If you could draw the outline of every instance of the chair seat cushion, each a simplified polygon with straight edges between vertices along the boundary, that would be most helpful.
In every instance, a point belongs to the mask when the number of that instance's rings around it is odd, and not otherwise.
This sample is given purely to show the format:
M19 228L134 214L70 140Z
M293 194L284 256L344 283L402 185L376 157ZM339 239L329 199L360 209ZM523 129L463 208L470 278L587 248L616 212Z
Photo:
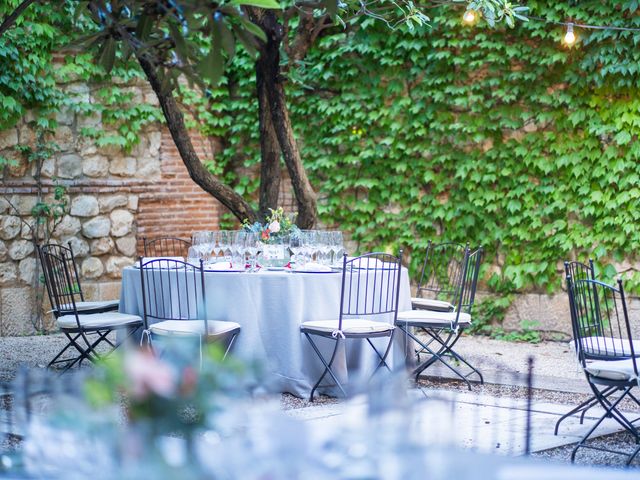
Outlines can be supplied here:
M630 342L626 339L621 339L606 337L594 336L582 338L582 345L585 354L599 357L620 358L631 357L631 347ZM636 357L640 356L640 351L634 351ZM634 341L634 347L638 343Z
M633 359L625 359L627 360L595 361L587 364L585 370L594 377L611 380L622 381L626 381L636 379L637 375L634 369Z
M394 328L394 326L385 322L379 322L365 319L353 318L343 319L342 326L342 333L346 335L351 334L361 334L391 332ZM327 320L309 321L301 323L301 330L305 331L325 333L331 333L338 330L339 325L339 321L337 320Z
M205 335L205 324L204 320L166 320L148 326L151 333L158 335L173 335L182 336ZM207 320L208 333L207 336L218 336L230 333L240 329L240 325L235 322L225 321Z
M449 312L454 310L454 306L450 303L445 301L438 300L425 298L412 297L412 309L419 309L435 311Z
M87 328L93 328L102 327L106 328L113 327L122 327L142 322L141 317L134 315L127 314L116 312L103 312L105 313L85 314L79 314L78 318L81 326ZM64 329L77 328L76 315L62 315L57 320L57 324L59 328Z
M440 326L453 323L458 318L458 325L467 326L471 324L471 317L468 313L460 312L459 317L457 312L447 312L424 310L413 310L409 311L398 312L397 323L400 323L404 325L413 326Z
M116 300L96 301L82 301L76 302L76 308L79 312L91 310L117 310L119 307L119 301L117 298ZM63 310L72 310L74 306L70 305L62 305L61 308Z

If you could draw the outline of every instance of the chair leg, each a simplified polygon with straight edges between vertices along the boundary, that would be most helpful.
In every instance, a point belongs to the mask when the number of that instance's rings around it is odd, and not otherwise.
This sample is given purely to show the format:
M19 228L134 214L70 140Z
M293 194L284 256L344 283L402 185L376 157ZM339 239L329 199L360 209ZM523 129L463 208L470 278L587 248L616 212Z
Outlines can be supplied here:
M480 371L470 364L466 359L456 352L453 348L460 338L463 331L459 330L456 332L451 332L447 338L443 339L438 333L434 333L427 330L424 330L426 334L432 337L432 339L441 345L441 349L436 353L440 357L450 356L463 363L473 371L464 376L466 378L475 373L479 378L481 384L484 384L484 379ZM434 362L432 362L425 366L426 368ZM451 341L452 337L454 341Z
M70 347L74 347L80 354L81 352L76 345L76 341L81 334L77 334L72 339L69 333L64 332L66 337L69 341L65 347L48 363L47 368L51 368L55 364L65 362L69 362L75 358L66 359L58 360Z
M347 396L345 391L335 375L331 369L331 366L335 358L339 345L339 338L335 338L335 344L333 352L330 361L327 363L316 345L313 341L310 335L306 332L304 332L312 347L318 356L325 367L325 369L319 379L314 386L311 391L310 398L310 402L313 402L314 393L319 386L328 372L332 378L345 397Z
M580 419L580 424L583 425L584 416L587 411L594 406L598 404L598 400L595 396L591 396L589 399L583 402L562 416L556 423L554 431L554 435L558 435L559 427L562 421L571 416L577 413L581 412ZM612 387L608 387L612 389L610 393L616 390ZM606 390L602 392L604 393Z
M393 331L390 336L387 346L383 355L381 355L372 342L370 338L365 338L371 347L375 352L380 360L378 364L372 373L371 377L373 377L378 370L383 366L387 368L387 370L391 372L391 369L386 362L386 359L390 351L393 341L395 331Z
M587 433L583 437L573 450L571 454L571 463L575 463L575 459L577 452L580 448L595 448L584 445L585 443L601 423L609 416L610 416L617 406L627 395L630 391L632 387L627 387L622 395L608 407L606 401L598 396L599 394L598 389L590 383L590 385L599 402L605 409L605 413L598 419ZM604 450L613 453L625 454L626 453L611 450L607 450L600 448L596 448L599 450ZM637 433L635 438L638 438Z
M415 381L417 382L421 373L436 361L440 361L444 366L450 370L462 380L466 383L469 390L472 390L470 381L460 372L443 359L438 353L432 350L423 343L415 334L401 326L399 327L402 331L427 351L433 356L430 360L419 366L414 369L413 374L415 377Z

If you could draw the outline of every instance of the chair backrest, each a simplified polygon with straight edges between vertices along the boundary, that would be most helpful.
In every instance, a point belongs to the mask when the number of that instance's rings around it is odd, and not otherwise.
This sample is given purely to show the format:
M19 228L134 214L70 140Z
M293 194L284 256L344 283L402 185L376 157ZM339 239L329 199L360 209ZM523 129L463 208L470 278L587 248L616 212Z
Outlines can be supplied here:
M617 283L617 288L592 279L573 280L571 276L567 276L567 287L573 328L577 351L581 362L584 368L587 360L611 360L633 358L636 376L638 372L635 359L635 353L624 291L621 279Z
M430 298L447 301L452 304L456 303L461 291L464 270L466 265L465 258L469 246L451 242L435 243L429 241L417 290L417 297Z
M346 253L343 258L343 271L341 293L341 304L339 324L339 329L342 329L342 321L345 316L355 316L359 317L392 314L394 323L397 318L401 272L402 249L397 256L384 253L370 253L348 260Z
M479 247L472 252L467 247L465 255L464 267L462 275L461 289L457 303L453 303L457 312L462 312L470 314L474 303L480 267L483 255L483 248Z
M144 257L178 257L187 258L189 247L193 246L189 240L173 237L161 237L153 239L148 239L143 236L144 252Z
M75 286L72 293L76 301L85 301L82 290L76 262L70 242L67 246L49 243L37 247L39 257L45 273L45 284L51 305L54 310L54 315L58 316L54 302L54 298L55 294L52 290L52 285L47 278L45 265L43 260L42 253L46 253L65 260L72 284Z
M52 245L39 247L38 251L43 269L44 278L54 315L58 317L66 314L77 313L76 308L76 295L82 298L79 281L77 279L77 271L71 266L75 266L73 258L69 256L70 249L55 245L62 248L44 248Z
M588 259L588 264L576 261L564 261L565 271L565 276L571 276L574 282L578 280L582 280L586 279L595 280L595 271L593 261L592 259Z
M167 320L189 320L202 319L205 323L205 332L207 327L206 311L205 280L203 265L201 260L199 265L194 265L175 259L156 259L145 262L140 257L139 261L143 304L143 317L145 329L149 327L150 323Z

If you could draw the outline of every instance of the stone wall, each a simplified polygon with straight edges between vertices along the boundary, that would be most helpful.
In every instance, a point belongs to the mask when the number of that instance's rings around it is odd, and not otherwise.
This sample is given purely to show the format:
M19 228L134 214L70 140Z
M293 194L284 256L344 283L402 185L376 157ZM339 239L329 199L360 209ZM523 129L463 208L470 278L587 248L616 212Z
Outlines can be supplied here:
M104 129L99 116L81 117L64 110L58 116L59 127L53 139L61 148L56 156L44 163L42 170L42 195L51 199L55 183L66 186L69 201L68 212L54 230L52 238L55 242L70 243L77 257L85 297L90 300L119 298L121 268L133 263L142 250L142 237L173 236L189 238L193 230L216 228L223 207L191 181L168 132L158 124L142 133L140 143L128 154L114 148L100 148L92 141L79 134L81 127L89 125ZM30 211L37 201L38 193L31 166L19 157L13 148L17 145L33 145L36 138L28 126L28 116L14 128L0 133L0 154L19 161L5 173L0 190L0 336L29 334L33 332L34 304L34 284L38 283L34 248L26 222L33 222ZM133 86L135 97L150 104L158 103L152 91L142 86ZM89 88L83 84L70 84L65 87L86 100L93 100ZM197 138L194 145L201 156L211 158L211 146Z

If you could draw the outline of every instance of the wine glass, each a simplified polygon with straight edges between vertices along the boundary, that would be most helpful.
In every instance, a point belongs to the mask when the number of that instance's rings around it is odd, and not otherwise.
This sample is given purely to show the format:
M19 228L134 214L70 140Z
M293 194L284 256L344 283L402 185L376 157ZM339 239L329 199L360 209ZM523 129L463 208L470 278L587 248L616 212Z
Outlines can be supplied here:
M232 232L233 241L231 245L232 259L232 266L234 270L244 270L246 265L246 261L245 257L246 253L246 237L248 232L241 230Z
M342 257L345 251L344 246L343 236L341 231L331 231L330 234L330 247L332 258L332 264L338 266L342 266Z
M244 246L246 254L249 256L250 272L254 272L257 268L257 256L259 249L259 237L257 233L253 232L245 232L244 241Z
M303 233L299 231L296 235L291 235L289 243L289 248L292 254L292 261L295 265L295 268L300 268L304 266L304 250Z
M231 253L232 236L230 231L221 230L218 234L218 247L223 257L223 261L229 261L227 252Z
M317 235L318 241L317 247L318 257L318 263L322 264L326 264L330 263L331 245L331 236L329 231L319 231Z

